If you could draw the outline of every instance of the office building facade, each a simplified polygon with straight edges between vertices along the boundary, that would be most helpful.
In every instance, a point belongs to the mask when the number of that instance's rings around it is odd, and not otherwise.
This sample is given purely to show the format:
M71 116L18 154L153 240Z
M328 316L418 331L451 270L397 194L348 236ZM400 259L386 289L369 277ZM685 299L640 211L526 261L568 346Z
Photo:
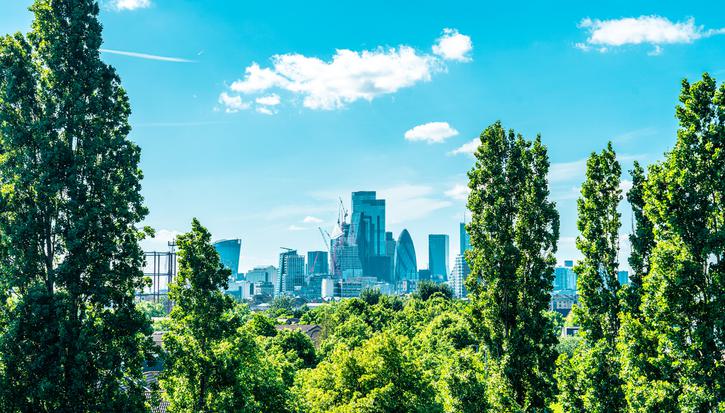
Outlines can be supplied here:
M231 270L230 281L235 281L240 278L239 275L239 266L241 250L241 239L229 239L227 240L220 240L213 243L213 245L219 255L221 261L225 267Z
M307 274L311 276L312 275L320 275L329 274L328 256L328 252L324 251L309 251L307 254Z
M288 250L280 254L278 271L279 287L279 293L281 294L294 295L299 292L305 283L305 257L298 255L296 250Z
M471 248L470 241L470 237L466 229L466 224L462 222L459 226L459 232L460 242L459 255L465 255L465 251L469 250Z
M407 229L404 229L399 236L396 247L395 262L395 269L394 284L397 285L406 280L417 280L418 275L416 254L412 239Z
M458 298L462 298L466 297L467 293L465 286L465 281L471 271L464 256L460 254L456 256L453 270L452 270L449 278L449 282L452 289L454 297Z
M391 258L388 254L388 246L386 234L386 204L384 199L377 199L376 191L360 191L352 193L352 205L351 234L359 254L364 276L372 276L381 280L390 279Z
M429 269L431 272L432 279L437 282L443 282L447 280L448 272L449 246L449 237L445 234L431 234L428 236L429 248Z

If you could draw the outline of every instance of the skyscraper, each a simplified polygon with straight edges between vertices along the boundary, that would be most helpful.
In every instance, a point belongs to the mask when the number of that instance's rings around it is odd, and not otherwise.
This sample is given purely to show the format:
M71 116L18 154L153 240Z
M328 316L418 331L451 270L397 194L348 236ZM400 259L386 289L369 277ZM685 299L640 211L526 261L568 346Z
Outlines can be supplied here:
M213 245L217 252L223 265L231 270L231 280L236 281L240 277L238 273L241 249L241 239L230 239L228 240L220 240L213 243Z
M395 271L394 284L398 285L400 283L405 280L417 280L418 271L417 270L417 262L415 250L413 242L407 229L404 229L399 236L397 243L395 257Z
M293 295L297 291L301 290L305 280L305 257L298 255L296 250L287 250L281 253L280 254L278 274L279 282L279 293Z
M453 291L454 297L459 298L464 298L467 294L465 286L465 281L470 272L470 269L464 256L460 254L455 257L455 263L449 279L450 285Z
M357 245L364 276L373 276L383 279L390 278L388 273L390 266L387 251L385 224L385 200L376 198L376 191L360 191L352 193L352 214L351 229L355 244Z
M449 239L448 235L442 234L429 234L428 240L429 242L429 267L432 279L437 282L442 282L447 280L448 270L449 244Z
M460 235L460 255L465 255L465 251L471 248L470 241L470 237L466 229L466 224L462 222L460 225L459 229Z
M322 275L329 274L328 257L328 253L325 251L309 251L307 254L307 275Z
M381 280L392 284L394 276L394 263L396 246L397 244L393 236L393 232L386 232L386 254L389 268L388 269L387 279Z

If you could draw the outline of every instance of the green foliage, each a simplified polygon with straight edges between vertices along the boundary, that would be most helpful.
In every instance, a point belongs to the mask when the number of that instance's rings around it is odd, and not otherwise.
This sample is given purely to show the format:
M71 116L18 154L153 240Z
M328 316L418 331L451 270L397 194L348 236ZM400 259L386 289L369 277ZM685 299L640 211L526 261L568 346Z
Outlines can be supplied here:
M619 376L619 362L615 342L619 329L619 316L620 308L619 297L618 264L620 216L617 207L622 197L620 187L621 169L611 143L600 154L592 153L587 162L586 179L582 186L581 195L577 202L578 210L577 226L580 232L576 243L584 258L578 262L574 269L578 275L577 284L580 302L573 310L581 329L582 342L575 347L573 355L560 355L558 378L560 391L559 400L565 411L608 412L624 411L625 406L621 382Z
M633 169L630 173L632 177L632 186L626 196L631 206L634 219L634 227L629 237L631 248L631 252L628 261L632 269L630 276L630 284L622 290L622 303L625 307L624 312L638 314L641 302L642 288L642 280L649 272L649 261L654 242L653 225L645 213L645 191L646 177L645 172L641 165L635 161Z
M360 299L364 301L370 305L374 305L378 303L382 295L379 289L373 288L366 288L361 291L360 295Z
M548 308L553 279L554 255L559 232L559 217L554 204L548 200L549 193L547 179L549 164L547 152L538 136L532 143L510 129L508 134L498 121L481 134L481 142L476 152L476 164L469 174L471 193L468 200L468 207L472 214L472 220L467 229L471 239L472 250L466 252L466 258L471 267L471 274L465 283L473 304L472 312L488 358L487 368L491 371L488 387L492 408L501 411L529 411L546 409L553 395L556 337L550 322L545 313Z
M435 294L438 294L447 299L453 299L453 291L451 287L446 284L439 284L429 280L425 280L418 283L417 290L415 294L417 298L426 301Z
M274 322L270 318L265 315L261 313L253 313L249 318L246 324L248 330L253 334L257 336L268 337L273 337L277 335L277 331Z
M270 407L284 400L284 388L276 370L262 362L264 354L250 333L241 328L247 312L235 304L232 298L222 292L228 281L230 271L220 262L218 254L212 244L209 232L194 218L191 232L178 236L178 275L170 287L169 297L176 303L170 315L171 327L163 338L164 348L167 353L165 367L160 379L160 384L172 412L209 412L224 411L255 412L270 411Z
M301 411L313 413L342 412L443 412L442 407L435 400L435 392L430 382L425 379L419 367L405 350L408 342L404 338L383 332L375 335L362 346L351 351L341 348L335 351L328 360L322 361L315 369L302 372L295 390L300 398Z
M712 412L725 410L725 364L722 359L725 352L725 226L725 84L718 85L707 73L693 85L684 79L676 114L679 124L676 145L663 161L650 166L644 186L644 214L651 224L654 245L649 255L649 271L643 266L641 314L623 316L620 347L623 363L622 376L626 383L625 393L630 409L637 412L662 411Z
M35 15L31 31L26 37L19 33L0 38L0 232L2 236L0 248L0 352L3 366L0 376L0 407L2 411L144 411L145 403L142 366L151 349L149 322L135 307L134 292L143 285L142 267L144 256L137 243L142 235L135 227L147 214L140 192L139 148L128 139L130 106L115 70L101 61L99 51L102 40L98 3L92 0L36 0L30 9Z
M138 301L136 304L136 308L148 318L150 319L156 317L162 317L166 316L166 305L162 302Z
M268 313L272 318L283 317L301 318L308 310L306 306L300 306L297 299L288 295L281 295L274 298L270 304L270 307Z

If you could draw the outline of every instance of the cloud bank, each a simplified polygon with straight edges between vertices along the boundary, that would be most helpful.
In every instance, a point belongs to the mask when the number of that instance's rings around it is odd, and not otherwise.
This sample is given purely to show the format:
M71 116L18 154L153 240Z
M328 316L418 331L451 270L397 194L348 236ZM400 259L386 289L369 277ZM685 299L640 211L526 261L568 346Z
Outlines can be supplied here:
M605 52L621 46L646 44L654 47L648 54L657 55L662 52L662 45L671 44L689 44L699 39L725 33L725 29L705 30L703 26L697 26L693 17L681 22L673 22L664 17L653 15L606 20L586 18L580 21L578 27L588 32L588 37L585 42L576 44L577 48L585 51L594 50Z
M256 99L274 92L284 92L293 100L301 100L303 107L314 110L332 110L339 109L359 100L369 101L430 80L434 74L446 70L446 61L470 62L471 38L453 29L445 29L442 35L432 47L433 54L422 53L409 46L379 47L372 50L355 51L347 49L338 49L329 61L297 53L279 54L271 57L271 65L265 68L254 62L244 69L244 77L231 83L224 99L219 99L222 106L231 101L228 97L240 97L244 94Z

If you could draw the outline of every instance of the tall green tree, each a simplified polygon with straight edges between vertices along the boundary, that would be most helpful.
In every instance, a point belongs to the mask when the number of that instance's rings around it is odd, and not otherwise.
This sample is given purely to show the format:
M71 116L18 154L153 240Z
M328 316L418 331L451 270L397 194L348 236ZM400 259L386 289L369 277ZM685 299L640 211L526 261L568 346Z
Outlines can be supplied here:
M623 376L626 382L625 393L630 409L637 412L657 411L713 412L725 410L725 311L725 164L725 83L718 87L716 80L705 73L701 80L693 84L683 80L676 116L679 122L676 144L664 161L650 167L644 193L645 213L653 226L654 244L649 261L649 273L643 277L641 317L625 318L622 328Z
M221 263L219 256L211 242L211 234L194 218L191 231L177 237L178 255L178 275L170 287L169 298L176 304L170 313L171 329L163 336L163 343L166 354L165 367L160 379L160 384L172 412L215 412L220 411L253 412L269 411L268 402L283 408L286 401L272 397L280 394L281 381L269 367L260 365L263 355L250 332L240 329L244 321L233 299L221 291L227 287L231 271Z
M143 285L143 254L137 243L141 235L135 227L147 213L140 194L139 148L128 139L130 106L116 71L101 61L99 51L102 40L96 0L36 0L30 10L36 15L29 35L15 34L0 38L0 272L4 326L0 334L0 358L4 364L0 380L0 402L3 411L59 412L64 411L140 411L145 408L142 369L151 329L146 319L134 306L134 291Z
M619 373L618 355L616 349L616 340L619 330L619 316L620 312L618 270L620 215L617 208L622 198L620 186L621 168L611 143L599 154L593 152L587 161L586 175L577 204L578 208L577 226L580 233L575 242L583 257L573 269L578 274L577 282L579 304L574 309L576 319L581 328L582 341L570 359L563 354L559 360L560 400L566 411L599 412L621 412L625 406Z
M472 314L479 331L489 364L491 382L487 385L491 407L498 411L540 411L547 408L554 392L555 345L556 339L549 319L545 313L548 309L553 279L554 257L559 231L559 217L554 203L550 201L547 178L549 167L548 154L539 137L532 142L526 140L512 130L506 132L498 121L487 128L480 136L481 142L475 154L477 162L468 175L471 192L468 201L468 207L472 213L472 220L467 229L471 239L472 250L466 252L466 258L471 267L471 273L465 283L472 301Z
M649 272L649 259L654 244L653 225L645 213L645 193L646 175L643 167L635 160L633 168L630 172L632 177L632 186L627 193L627 199L631 205L634 222L632 232L629 236L631 251L628 261L632 270L629 284L625 289L622 304L626 307L622 310L627 313L639 313L639 307L641 303L642 285L642 280Z

